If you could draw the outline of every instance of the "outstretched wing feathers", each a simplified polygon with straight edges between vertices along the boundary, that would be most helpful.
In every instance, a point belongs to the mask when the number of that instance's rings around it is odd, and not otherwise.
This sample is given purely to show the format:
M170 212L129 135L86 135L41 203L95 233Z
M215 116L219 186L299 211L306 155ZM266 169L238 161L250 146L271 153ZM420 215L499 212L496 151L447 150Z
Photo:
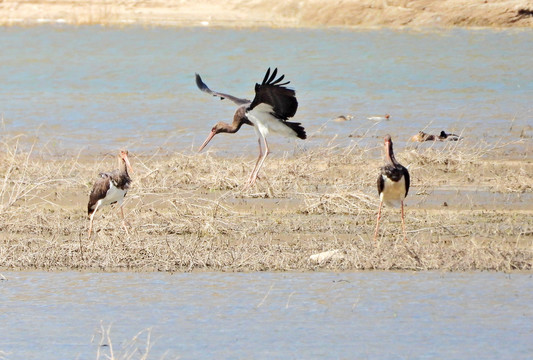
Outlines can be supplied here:
M271 76L269 76L270 74L270 68L268 68L264 78L261 85L276 85L281 86L286 85L290 83L290 81L280 84L278 83L280 82L284 79L285 75L281 75L276 81L275 78L277 74L277 68L274 69Z
M268 68L266 73L262 82L262 85L265 85L267 83L267 79L269 79L270 73L270 68ZM277 71L277 67L274 72L275 74Z
M272 85L276 85L281 86L286 85L290 83L290 81L288 81L284 83L278 84L284 79L285 75L280 76L276 81L269 83Z
M239 105L245 105L249 104L248 111L260 104L264 103L272 106L273 110L272 115L278 119L285 121L294 116L298 107L298 103L295 95L295 91L286 87L291 81L281 82L286 78L283 74L276 79L279 70L276 67L272 72L269 67L261 84L255 84L255 96L253 101L236 97L231 95L214 91L209 88L202 80L199 74L195 74L197 87L202 91L221 99L228 99Z
M251 101L247 99L244 99L233 96L228 94L216 92L211 90L202 80L199 74L195 73L197 87L202 91L207 93L213 96L218 97L222 100L227 99L231 100L232 101L238 105L242 105L251 103Z
M282 75L276 80L277 70L276 67L272 73L269 67L264 77L262 84L255 84L255 90L256 94L248 109L251 110L262 102L272 106L273 110L272 115L279 119L284 120L294 116L297 110L298 104L297 100L295 96L295 91L285 87L283 87L291 82L279 83L284 79L284 75Z

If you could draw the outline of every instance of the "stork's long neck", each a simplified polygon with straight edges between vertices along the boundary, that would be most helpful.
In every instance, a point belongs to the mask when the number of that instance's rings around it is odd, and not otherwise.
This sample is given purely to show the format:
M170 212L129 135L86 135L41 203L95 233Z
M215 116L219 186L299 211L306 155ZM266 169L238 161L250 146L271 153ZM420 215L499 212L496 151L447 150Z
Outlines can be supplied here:
M398 163L394 156L393 147L392 141L389 141L385 143L386 158L386 162L396 166Z
M234 119L234 120L230 126L230 124L226 124L227 126L226 128L228 133L235 133L240 129L244 122L243 123L242 119Z
M119 157L118 159L119 167L119 172L122 176L123 175L129 176L127 169L126 162L123 158Z
M241 111L240 110L237 110L234 116L233 123L229 124L222 122L217 123L216 127L217 129L216 133L236 133L242 126L247 120L245 113L245 110Z
M237 132L245 122L249 121L248 120L246 116L246 108L245 106L241 106L235 112L233 121L228 132L233 133Z

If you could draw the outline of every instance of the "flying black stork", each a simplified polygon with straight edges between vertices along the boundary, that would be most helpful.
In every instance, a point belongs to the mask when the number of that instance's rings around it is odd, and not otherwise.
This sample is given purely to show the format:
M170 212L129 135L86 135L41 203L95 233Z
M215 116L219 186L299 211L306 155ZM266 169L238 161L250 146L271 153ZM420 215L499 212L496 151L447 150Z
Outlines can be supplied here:
M231 124L217 122L198 151L202 150L217 133L235 133L245 124L254 126L258 138L259 154L255 166L248 179L245 188L253 185L264 162L270 151L266 138L271 132L289 137L295 137L306 140L306 132L300 123L286 121L295 115L298 105L294 90L285 87L290 81L283 82L284 74L277 78L277 67L272 73L269 67L261 84L255 83L255 96L252 101L213 91L202 81L200 75L196 74L196 83L199 89L221 99L229 99L238 105Z
M374 241L376 241L383 202L384 203L389 206L396 207L401 206L402 227L404 236L404 241L406 241L406 235L404 217L404 200L408 193L410 182L410 176L408 170L396 160L393 151L393 144L390 135L386 135L384 139L385 157L386 164L380 168L380 173L377 180L377 187L380 198L380 203L377 218L377 222L374 237Z
M123 220L122 225L128 235L122 204L131 183L131 179L128 173L128 170L133 173L128 157L128 150L121 150L118 156L118 160L119 168L111 172L103 172L99 174L99 177L93 186L93 188L90 194L88 205L88 215L90 216L89 233L89 239L91 236L94 216L99 208L103 206L118 203L120 208L122 219Z

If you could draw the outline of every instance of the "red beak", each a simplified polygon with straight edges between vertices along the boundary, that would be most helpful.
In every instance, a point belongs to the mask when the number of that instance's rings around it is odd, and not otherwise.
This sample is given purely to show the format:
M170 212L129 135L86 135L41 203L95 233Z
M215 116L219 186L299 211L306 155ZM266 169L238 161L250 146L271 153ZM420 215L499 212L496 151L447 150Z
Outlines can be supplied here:
M132 168L127 155L123 157L125 158L124 159L129 172L133 174L134 173L133 168Z
M217 133L216 132L212 130L204 142L200 147L198 151L199 152L201 152L203 149L211 140Z

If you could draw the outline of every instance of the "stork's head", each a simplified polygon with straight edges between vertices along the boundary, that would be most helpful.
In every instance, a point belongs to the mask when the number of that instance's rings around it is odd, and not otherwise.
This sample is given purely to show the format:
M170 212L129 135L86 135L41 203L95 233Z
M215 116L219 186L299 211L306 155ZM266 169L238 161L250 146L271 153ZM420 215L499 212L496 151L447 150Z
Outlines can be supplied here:
M215 135L219 133L229 132L228 129L229 125L223 122L219 122L215 124L211 130L211 131L206 139L200 147L198 151L198 152L202 151L204 147L208 144Z
M128 171L132 173L134 172L129 161L128 154L128 150L124 150L121 150L118 157L119 157L119 162L121 162L125 164Z

